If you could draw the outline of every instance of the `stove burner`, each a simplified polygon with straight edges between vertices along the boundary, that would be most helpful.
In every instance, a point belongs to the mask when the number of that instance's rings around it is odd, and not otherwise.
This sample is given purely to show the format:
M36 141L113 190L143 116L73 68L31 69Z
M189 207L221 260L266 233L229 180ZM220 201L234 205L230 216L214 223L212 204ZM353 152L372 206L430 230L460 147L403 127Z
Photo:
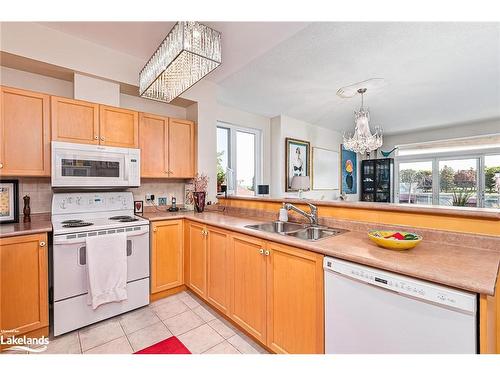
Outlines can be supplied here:
M80 219L70 219L72 220L67 220L60 222L63 224L69 224L80 223L84 221Z
M70 228L81 227L90 226L94 224L89 222L77 221L79 222L74 222L68 223L63 225L64 228Z
M120 216L114 216L109 218L109 220L121 220L119 221L126 219L135 219L132 216L124 215Z
M138 221L139 219L131 217L127 217L129 218L120 219L119 222L131 222Z

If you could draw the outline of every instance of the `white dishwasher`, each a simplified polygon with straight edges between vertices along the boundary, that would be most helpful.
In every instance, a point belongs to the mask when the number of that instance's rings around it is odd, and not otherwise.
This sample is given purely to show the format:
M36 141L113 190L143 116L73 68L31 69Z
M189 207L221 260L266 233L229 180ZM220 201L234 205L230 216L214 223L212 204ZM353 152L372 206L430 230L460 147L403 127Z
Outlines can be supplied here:
M456 353L477 353L477 294L462 291L341 260L325 257L324 261L325 277L325 350L327 354L337 354L348 353L369 354L386 353L390 354L405 353L411 354Z

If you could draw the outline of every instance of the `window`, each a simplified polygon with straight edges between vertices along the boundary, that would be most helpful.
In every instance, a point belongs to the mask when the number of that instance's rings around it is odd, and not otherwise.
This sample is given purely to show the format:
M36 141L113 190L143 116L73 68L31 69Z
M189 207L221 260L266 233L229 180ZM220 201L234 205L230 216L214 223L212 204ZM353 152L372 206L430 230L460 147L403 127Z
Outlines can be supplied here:
M398 155L396 162L396 180L398 184L396 191L396 202L403 203L474 207L500 208L500 153L498 148L491 147L487 150L481 149L440 152L436 149L428 148L423 152L411 152Z
M217 128L217 175L218 191L220 191L220 185L226 184L228 193L240 195L255 195L256 189L256 185L260 183L261 177L261 132L257 129L239 127L225 123L219 122Z

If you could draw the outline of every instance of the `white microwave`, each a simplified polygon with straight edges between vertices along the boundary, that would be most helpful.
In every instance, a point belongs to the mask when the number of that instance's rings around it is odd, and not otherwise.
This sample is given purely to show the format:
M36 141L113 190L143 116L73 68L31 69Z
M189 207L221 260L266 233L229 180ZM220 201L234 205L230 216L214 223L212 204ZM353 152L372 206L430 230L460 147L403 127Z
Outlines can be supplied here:
M52 174L51 179L52 187L84 187L88 188L99 187L136 187L140 186L140 149L124 148L61 142L52 141Z

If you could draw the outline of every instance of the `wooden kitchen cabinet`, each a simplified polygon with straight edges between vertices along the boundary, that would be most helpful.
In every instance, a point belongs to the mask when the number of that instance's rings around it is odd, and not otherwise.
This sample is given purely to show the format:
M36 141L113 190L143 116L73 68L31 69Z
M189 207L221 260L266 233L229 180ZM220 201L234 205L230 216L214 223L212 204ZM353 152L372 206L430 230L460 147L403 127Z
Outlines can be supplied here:
M267 346L277 353L312 354L324 353L324 308L323 285L323 255L272 242L268 242L266 248L269 253L267 260Z
M51 99L51 118L52 140L76 143L95 144L99 144L99 104L84 101L52 96Z
M206 298L206 266L207 262L206 258L207 246L207 231L205 225L194 222L188 222L187 227L188 235L188 247L187 266L189 274L188 280L188 286L203 298Z
M139 147L141 150L141 177L156 178L161 178L168 177L168 126L169 118L167 117L153 115L145 113L139 113Z
M139 135L138 112L121 108L102 105L99 105L100 121L100 144L108 146L131 148L139 148Z
M164 291L184 284L183 253L184 249L183 236L183 220L165 220L151 223L152 234L151 243L151 292L152 294Z
M0 331L16 330L15 336L20 336L37 330L41 335L48 335L49 316L48 307L48 276L47 233L0 238Z
M44 94L23 90L4 87L0 87L0 175L5 176L50 176L50 97Z
M207 287L206 296L208 301L225 314L229 316L230 278L229 256L230 238L230 232L214 227L208 227L207 244Z
M196 160L197 156L196 139L196 130L195 125L192 121L173 119L169 119L168 140L168 173L170 178L190 178L195 176L196 172Z
M250 334L265 345L266 343L266 329L267 325L266 318L266 293L267 288L266 269L265 242L260 239L235 233L232 235L230 253L231 292L230 299L230 317Z
M144 113L140 113L139 118L139 143L141 151L141 172L143 177L162 178L192 178L196 173L196 151L195 128L194 123L190 121L173 119L166 117Z

